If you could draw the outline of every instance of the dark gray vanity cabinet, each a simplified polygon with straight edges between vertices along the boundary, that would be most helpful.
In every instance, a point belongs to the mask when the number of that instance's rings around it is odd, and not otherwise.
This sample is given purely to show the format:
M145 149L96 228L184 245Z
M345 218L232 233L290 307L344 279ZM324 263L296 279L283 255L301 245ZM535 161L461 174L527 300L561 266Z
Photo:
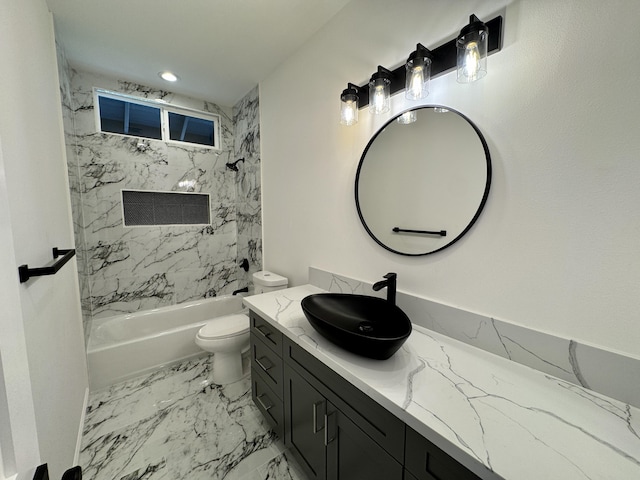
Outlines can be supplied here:
M283 376L282 359L282 334L268 323L254 313L250 311L250 330L251 366L252 398L258 408L273 428L276 434L282 438L284 434Z
M479 478L349 382L288 338L259 316L251 311L251 363L252 397L258 408L273 427L310 480L479 480Z
M285 444L296 457L300 465L305 471L310 480L323 480L327 478L325 434L327 433L325 422L327 411L327 400L316 389L290 368L285 368L285 414L288 422L285 434Z
M374 442L353 422L322 395L301 376L285 364L285 415L287 427L285 434L285 443L296 458L310 480L402 480L402 467L387 452Z
M354 392L332 389L335 385L327 385L317 379L323 373L317 370L316 360L287 339L284 339L284 382L285 444L296 458L310 480L403 480L402 464L371 438L364 430L378 427L373 423L368 421L356 412L342 404ZM405 427L398 419L391 425L401 437ZM378 406L368 397L363 403L373 402L373 407Z

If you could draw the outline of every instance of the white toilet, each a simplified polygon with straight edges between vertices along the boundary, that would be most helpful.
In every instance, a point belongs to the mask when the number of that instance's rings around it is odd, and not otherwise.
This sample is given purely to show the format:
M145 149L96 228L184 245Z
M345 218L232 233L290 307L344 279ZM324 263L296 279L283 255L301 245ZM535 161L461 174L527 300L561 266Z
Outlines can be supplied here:
M197 333L195 341L198 346L204 350L213 353L213 368L212 379L213 383L221 385L235 382L241 379L243 375L242 360L242 354L249 349L249 333L250 321L247 314L233 314L215 318L207 322ZM288 281L285 277L266 271L261 271L253 274L253 279L255 294L259 294L287 288Z

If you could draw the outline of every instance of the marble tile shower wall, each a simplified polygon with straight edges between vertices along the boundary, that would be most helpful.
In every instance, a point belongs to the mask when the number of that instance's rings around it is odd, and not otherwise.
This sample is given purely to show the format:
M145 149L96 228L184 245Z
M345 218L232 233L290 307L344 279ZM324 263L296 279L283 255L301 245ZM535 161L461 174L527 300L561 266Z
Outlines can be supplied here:
M62 45L56 43L57 57L64 132L66 146L67 166L74 233L81 303L85 336L85 343L87 343L90 329L91 310L87 269L85 242L84 237L82 204L81 199L81 184L80 173L76 151L74 115L75 111L72 94L71 79L71 71Z
M90 73L70 70L71 100L73 127L67 134L67 142L75 151L76 168L70 168L71 196L81 198L72 202L77 223L76 246L84 251L78 258L80 275L85 277L87 289L83 291L83 302L92 319L164 306L200 298L227 294L238 288L239 283L236 173L226 168L226 163L234 160L234 128L231 108L221 107L214 104ZM221 149L217 151L205 148L178 145L156 140L97 133L96 128L93 93L95 87L151 99L160 99L172 104L214 113L220 116ZM135 189L161 191L183 191L207 193L211 196L211 226L124 227L122 219L121 189ZM250 198L260 197L251 191L257 187L254 183L247 189Z
M251 274L261 269L262 263L261 189L260 129L259 124L259 94L257 86L239 102L233 109L234 131L234 161L244 158L244 162L239 162L236 176L237 198L236 205L238 233L238 264L245 258L249 261L250 268L248 272L240 271L239 287L251 286Z

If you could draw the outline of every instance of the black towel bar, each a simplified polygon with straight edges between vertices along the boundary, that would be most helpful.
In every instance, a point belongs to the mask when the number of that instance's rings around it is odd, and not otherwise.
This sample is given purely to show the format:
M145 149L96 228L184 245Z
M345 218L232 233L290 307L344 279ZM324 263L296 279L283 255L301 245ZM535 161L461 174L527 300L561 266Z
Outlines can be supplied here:
M395 227L391 230L396 233L402 232L405 233L409 233L424 234L433 235L446 236L446 230L436 231L413 230L411 229L402 229L398 227Z
M55 275L75 254L75 249L63 249L53 248L53 258L55 259L62 256L54 265L48 267L34 268L29 268L26 264L19 267L19 273L20 283L23 283L27 281L32 277L48 275Z

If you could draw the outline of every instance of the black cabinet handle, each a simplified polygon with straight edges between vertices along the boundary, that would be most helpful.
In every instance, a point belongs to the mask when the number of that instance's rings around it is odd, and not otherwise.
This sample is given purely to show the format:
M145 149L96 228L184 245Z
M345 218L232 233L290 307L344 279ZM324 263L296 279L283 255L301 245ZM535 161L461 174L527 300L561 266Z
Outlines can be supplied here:
M53 248L53 258L55 259L62 255L62 256L54 265L47 267L33 268L29 268L28 265L22 265L18 268L19 272L20 283L23 283L27 281L32 277L50 275L55 275L75 254L75 249L69 249L65 250L56 248Z

